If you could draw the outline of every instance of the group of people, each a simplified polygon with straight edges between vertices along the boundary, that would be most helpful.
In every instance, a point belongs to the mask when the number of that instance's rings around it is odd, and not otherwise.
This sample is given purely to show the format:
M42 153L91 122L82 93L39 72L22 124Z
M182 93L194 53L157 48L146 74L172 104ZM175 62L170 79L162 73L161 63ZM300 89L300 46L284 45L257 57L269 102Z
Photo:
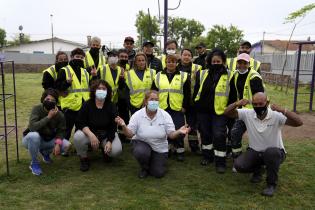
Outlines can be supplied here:
M101 149L105 162L122 153L121 140L131 139L134 155L140 166L139 177L144 178L148 176L161 177L165 176L167 159L171 155L175 155L178 161L185 161L184 139L187 135L191 152L202 155L200 164L205 167L213 162L217 173L225 173L227 154L232 153L234 172L253 173L251 182L261 182L263 171L267 171L267 186L262 193L267 196L272 196L277 184L279 167L285 158L285 153L280 130L284 125L297 126L303 125L301 119L294 113L275 105L270 105L260 73L260 62L250 57L251 44L247 41L241 43L237 57L228 59L223 50L215 49L208 53L203 42L196 46L199 56L193 60L193 52L189 49L182 49L179 53L177 42L172 39L166 43L166 53L159 58L153 54L154 42L144 41L141 51L135 53L133 37L125 37L124 48L118 51L109 51L105 57L101 50L101 40L93 36L90 50L86 52L78 48L72 50L70 62L66 53L58 51L55 64L43 71L42 85L45 90L41 99L41 104L34 107L31 114L29 124L23 135L23 144L29 151L31 158L30 168L33 174L40 175L42 171L37 157L40 152L44 162L51 163L50 153L67 156L69 152L71 132L74 126L73 145L80 159L80 171L87 171L91 167L87 151ZM246 151L242 152L242 136L248 130L249 144ZM201 144L197 135L199 131Z

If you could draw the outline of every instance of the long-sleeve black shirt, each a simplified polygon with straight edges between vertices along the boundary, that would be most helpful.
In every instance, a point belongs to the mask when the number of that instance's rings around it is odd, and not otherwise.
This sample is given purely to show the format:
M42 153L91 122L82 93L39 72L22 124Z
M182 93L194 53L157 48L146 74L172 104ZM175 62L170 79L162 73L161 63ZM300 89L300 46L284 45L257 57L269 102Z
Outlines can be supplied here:
M204 54L200 55L195 59L193 63L196 64L201 65L202 67L202 69L206 69L206 59L207 53L205 52Z
M148 55L148 64L150 68L156 70L156 74L157 73L163 70L162 64L161 60L155 57L156 56L150 57Z
M55 88L55 81L52 76L51 76L49 72L48 73L47 71L43 73L42 82L42 86L45 90L49 88Z
M215 93L215 89L220 78L222 74L227 74L227 71L224 67L222 70L216 71L212 70L208 70L208 74L204 81L202 89L199 100L197 102L193 102L195 103L195 109L197 112L206 113L215 113L214 104ZM194 101L196 97L199 90L201 81L200 80L200 71L198 71L196 75L196 79L193 96Z
M186 110L188 110L190 106L191 88L191 81L189 76L187 76L187 80L185 82L183 86L183 95L184 93L183 103L182 107ZM177 70L173 73L167 73L166 70L160 73L162 74L166 74L166 75L168 79L169 83L171 83L175 75L181 74L179 73L181 72ZM154 90L160 91L159 90L156 85L155 82L153 82L152 87L153 91ZM169 94L167 99L168 109L170 109L169 96Z
M114 140L115 136L115 132L117 131L117 127L115 121L115 117L117 116L117 112L116 107L112 102L106 103L108 102L105 102L103 108L100 109L96 107L95 101L91 99L84 103L79 113L76 123L76 127L81 130L85 127L87 127L97 136L100 141L107 138L107 140L112 142Z
M239 74L238 77L236 87L235 84L235 74L232 78L230 82L230 87L229 100L228 104L230 104L242 99L243 99L243 95L245 83L248 75L249 74L249 70L247 73L243 74ZM258 92L264 92L264 87L261 79L257 77L254 77L254 78L250 80L250 87L253 95Z

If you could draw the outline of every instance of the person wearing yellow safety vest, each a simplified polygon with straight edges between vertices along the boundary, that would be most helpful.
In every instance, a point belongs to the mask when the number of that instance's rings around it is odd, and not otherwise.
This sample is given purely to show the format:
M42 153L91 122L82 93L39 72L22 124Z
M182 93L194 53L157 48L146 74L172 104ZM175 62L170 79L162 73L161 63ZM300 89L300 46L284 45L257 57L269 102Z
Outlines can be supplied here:
M203 158L201 161L201 165L207 165L215 161L216 173L224 173L226 169L226 130L227 118L223 114L228 103L230 71L226 67L226 56L222 50L218 49L215 49L207 56L206 61L208 68L207 70L198 71L196 77L196 82L193 96L195 103L195 108L199 125L198 129L201 135L202 151Z
M254 70L250 68L249 61L250 63L250 57L247 53L243 53L237 56L237 68L232 78L230 83L230 87L229 104L236 102L242 99L245 99L251 102L254 94L258 92L264 92L264 88L262 78L260 74ZM246 128L245 123L241 120L236 120L231 129L231 139L232 155L235 160L241 153L242 151L242 135L246 132ZM253 109L252 105L250 103L242 108L249 109Z
M169 113L175 125L175 130L185 125L185 119L184 114L189 108L191 97L190 77L188 73L179 71L176 66L177 62L177 56L174 54L168 54L166 60L167 63L166 68L162 71L157 73L155 77L154 84L151 88L159 91L159 107ZM184 161L184 135L181 135L174 140L169 140L169 145L173 145L176 150L177 160L180 161ZM169 155L171 155L172 151L169 151Z
M166 56L169 54L176 54L177 56L176 52L177 52L178 45L176 41L177 40L169 40L168 42L167 40L166 47L166 51L165 49L166 54L162 54L161 59L160 59L162 63L162 68L165 69L166 67ZM177 60L181 59L180 58L180 56L178 55Z
M144 41L144 42L142 46L143 51L146 55L148 60L148 64L149 68L156 70L156 72L159 72L163 70L162 64L161 60L154 56L156 55L153 54L154 48L154 43L148 40Z
M56 55L56 57L55 64L51 66L43 71L42 84L42 86L45 90L49 88L55 88L55 82L57 79L58 73L61 68L67 65L68 65L68 57L66 53L62 51L58 51Z
M97 37L93 37L91 40L91 46L90 50L86 52L84 60L84 67L88 72L94 76L95 76L96 72L106 64L106 60L105 57L101 51L101 39Z
M85 54L83 50L79 48L75 48L71 53L71 59L68 66L62 68L59 73L57 79L56 83L56 87L60 94L59 98L60 102L61 109L65 115L66 121L66 132L65 139L70 140L71 132L76 121L77 116L83 102L89 100L89 74L86 69L83 68L84 64L83 62Z
M195 83L196 73L202 69L202 66L197 64L193 64L192 62L193 54L191 50L186 48L181 51L181 59L177 66L178 70L183 72L187 72L191 80L191 92L193 92L194 85ZM190 107L185 113L187 123L189 124L191 128L190 132L188 136L188 140L191 151L191 152L196 153L200 153L200 149L198 140L197 131L197 124L194 111L192 104L192 100L191 102Z
M98 72L97 74L97 78L104 80L111 86L112 90L112 94L111 98L112 102L116 105L118 101L118 90L119 86L122 86L124 82L124 72L121 67L117 65L118 63L118 55L117 51L114 51L114 50L107 53L108 59L108 64L104 65Z
M247 53L249 55L251 51L251 43L248 41L241 41L239 49L238 54ZM228 69L233 72L234 71L236 70L237 64L237 57L233 58L228 58L227 61ZM250 68L260 73L260 67L261 63L260 61L253 59L255 58L250 58Z
M141 109L143 104L145 93L147 91L151 89L156 73L156 71L147 67L147 59L144 53L137 53L135 57L133 70L132 68L131 70L125 72L125 81L126 85L129 90L130 100L130 110L131 114L133 114L137 111Z

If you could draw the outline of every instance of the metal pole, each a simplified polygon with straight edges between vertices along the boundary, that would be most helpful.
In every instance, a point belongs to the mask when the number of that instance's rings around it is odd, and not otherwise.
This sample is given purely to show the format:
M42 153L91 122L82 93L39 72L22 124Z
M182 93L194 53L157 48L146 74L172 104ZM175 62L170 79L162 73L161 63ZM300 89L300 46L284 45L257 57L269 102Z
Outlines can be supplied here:
M296 112L297 97L298 93L299 78L300 64L301 54L302 44L299 44L298 57L297 63L297 67L295 79L294 97L294 102L293 111Z
M164 53L166 53L166 45L168 33L168 0L164 0Z
M19 144L18 137L18 131L17 118L17 114L16 97L16 89L15 74L14 61L12 61L12 66L13 82L13 89L14 93L13 91L14 97L14 110L15 124L15 128L16 144L16 150L17 162L19 162L19 147L18 142Z
M50 15L51 19L51 28L52 42L52 54L54 54L54 41L53 28L53 15L52 14Z
M264 46L264 44L265 40L264 42L265 38L265 30L263 33L263 38L261 48L261 54L263 54Z
M7 127L6 110L6 106L5 99L6 101L5 93L4 76L4 69L3 62L1 62L1 66L2 80L2 99L3 107L4 123L4 133L5 145L5 149L6 163L7 175L9 175L9 165L8 154L8 150Z
M313 69L312 75L311 88L310 99L309 110L312 111L313 98L314 90L315 74L315 52L314 54Z

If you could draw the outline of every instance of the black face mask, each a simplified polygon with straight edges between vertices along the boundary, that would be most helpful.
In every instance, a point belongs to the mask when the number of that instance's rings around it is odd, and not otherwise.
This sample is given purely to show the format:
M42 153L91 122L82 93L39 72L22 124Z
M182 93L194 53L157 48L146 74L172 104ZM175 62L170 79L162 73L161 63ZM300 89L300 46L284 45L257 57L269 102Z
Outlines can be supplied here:
M121 60L119 61L120 65L124 65L123 66L127 64L128 62L128 60Z
M147 58L153 59L152 58L155 56L152 54L146 54Z
M56 103L52 101L44 100L43 103L44 108L49 111L55 108L56 104Z
M83 68L84 67L84 63L83 60L79 59L74 59L70 61L70 65L71 63L73 67L76 68Z
M99 53L100 48L91 48L90 51L91 54L94 55L98 55Z
M68 62L57 62L59 63L55 63L56 72L57 71L58 71L63 67L67 66L68 64Z
M245 53L249 55L250 53L247 51L241 51L240 49L239 54Z
M224 65L222 64L215 64L211 65L211 68L215 71L219 71L224 68Z
M267 105L263 107L253 107L253 108L256 113L258 117L259 115L259 117L265 114L267 110Z

